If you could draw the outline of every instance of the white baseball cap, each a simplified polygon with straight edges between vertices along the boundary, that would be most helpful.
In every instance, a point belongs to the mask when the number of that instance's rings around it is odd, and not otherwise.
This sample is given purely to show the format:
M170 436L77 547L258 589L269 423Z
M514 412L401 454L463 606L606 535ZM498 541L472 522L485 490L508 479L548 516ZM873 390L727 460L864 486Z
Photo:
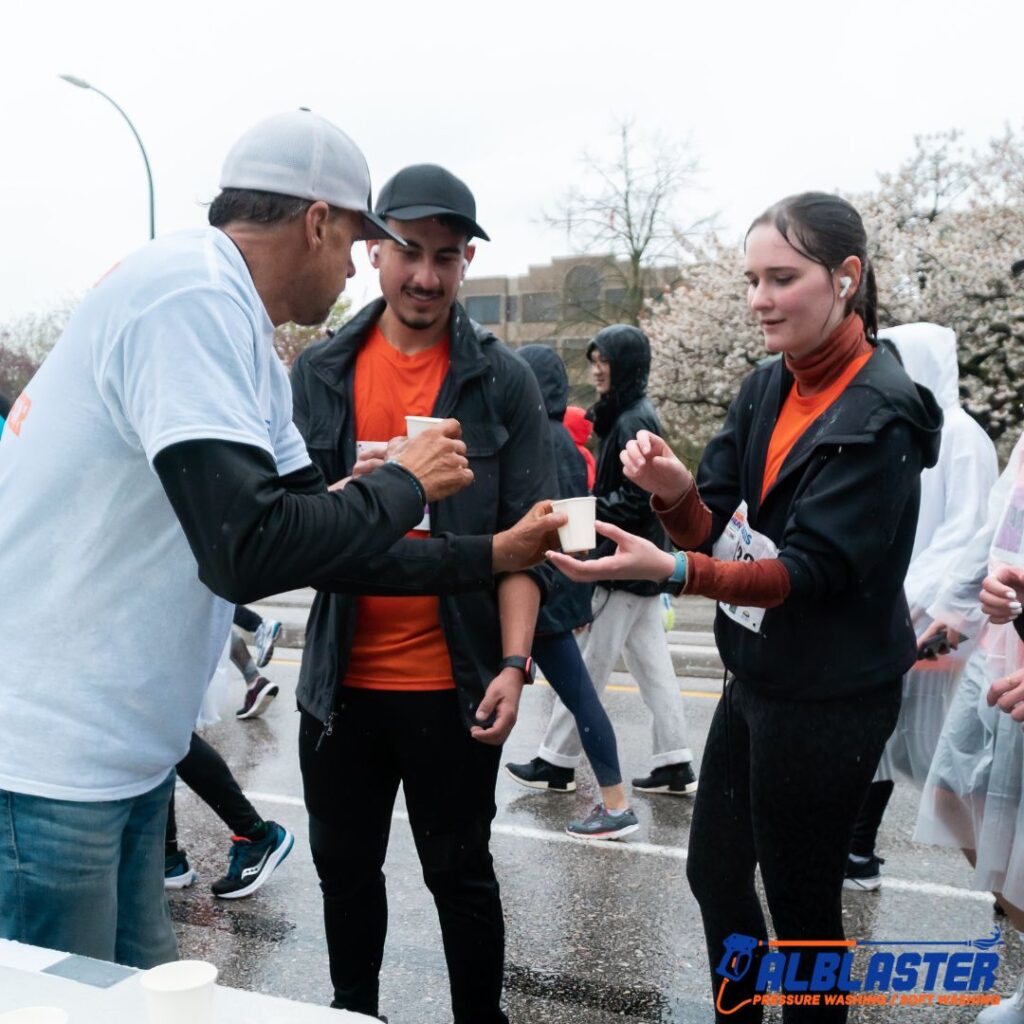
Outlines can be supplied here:
M404 245L404 239L389 228L384 220L372 211L371 181L366 159L353 140L329 121L304 107L294 111L269 117L257 123L237 140L226 157L219 182L221 188L251 189L327 203L332 207L359 212L364 218L365 230L361 237L368 239L389 238Z

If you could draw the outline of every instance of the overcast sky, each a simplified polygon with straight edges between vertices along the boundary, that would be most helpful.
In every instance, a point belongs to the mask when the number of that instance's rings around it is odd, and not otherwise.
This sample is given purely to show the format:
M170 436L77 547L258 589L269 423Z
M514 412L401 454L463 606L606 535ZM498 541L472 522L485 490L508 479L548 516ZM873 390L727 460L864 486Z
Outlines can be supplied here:
M0 17L0 221L3 243L0 279L0 323L84 290L114 262L147 239L145 175L135 141L115 110L99 96L59 81L60 72L75 74L107 92L125 108L145 142L154 172L157 234L204 223L223 157L234 138L263 116L305 104L351 133L367 154L375 189L408 162L440 162L466 180L477 196L478 219L494 241L480 244L474 274L518 273L566 252L565 237L538 225L537 219L580 174L580 151L607 151L616 119L635 118L639 130L689 142L703 163L703 189L691 197L693 215L719 210L728 231L737 232L770 201L803 188L855 190L872 186L878 171L893 169L911 152L914 135L959 127L976 144L1024 120L1024 4L1019 0L840 0L733 2L527 0L508 4L419 0L247 2L4 3ZM362 256L349 292L358 303L373 292L368 266Z

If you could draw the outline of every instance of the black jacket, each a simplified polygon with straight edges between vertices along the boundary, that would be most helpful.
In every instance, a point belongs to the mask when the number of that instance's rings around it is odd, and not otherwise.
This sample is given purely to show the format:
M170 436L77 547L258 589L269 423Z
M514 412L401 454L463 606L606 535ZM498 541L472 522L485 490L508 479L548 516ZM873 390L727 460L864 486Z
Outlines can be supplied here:
M486 687L497 673L502 656L500 627L491 567L491 537L514 524L537 501L554 494L555 479L547 421L537 383L523 362L497 339L471 322L460 305L454 304L450 326L451 364L432 412L460 420L475 483L458 494L430 506L432 538L410 538L352 568L345 579L332 578L331 593L318 593L311 608L297 694L301 706L329 726L339 680L344 676L355 627L357 595L441 594L440 613L464 718L469 726ZM385 307L379 299L363 309L334 335L302 352L292 368L294 418L314 462L329 483L348 476L355 460L353 384L355 357Z
M595 349L611 364L611 390L588 411L587 417L593 421L600 441L593 492L597 498L597 518L651 541L664 550L670 550L669 541L650 505L649 495L625 478L620 458L621 449L643 428L661 436L662 428L653 406L645 395L650 362L649 342L641 330L633 326L617 325L601 330L587 348L587 359ZM601 587L624 590L643 596L652 596L667 588L652 581L601 581ZM595 558L611 554L615 546L610 541L602 540L595 551Z
M531 368L539 384L548 418L558 482L557 498L579 497L589 495L586 464L563 422L569 395L569 382L564 363L554 350L544 345L526 345L517 352ZM592 585L575 583L548 564L548 591L546 600L539 613L536 628L537 635L553 634L573 630L590 622Z
M697 476L699 493L714 515L711 539L701 550L708 552L741 501L747 501L749 526L772 539L790 576L791 592L783 604L766 612L760 633L755 634L718 611L714 627L718 648L728 669L750 685L781 697L804 700L837 698L895 684L916 659L916 643L902 586L914 544L920 494L919 473L937 461L942 415L930 391L914 384L888 350L879 347L837 400L796 442L762 504L760 497L767 450L775 423L793 380L782 359L765 364L748 376L730 407L723 428L707 446Z

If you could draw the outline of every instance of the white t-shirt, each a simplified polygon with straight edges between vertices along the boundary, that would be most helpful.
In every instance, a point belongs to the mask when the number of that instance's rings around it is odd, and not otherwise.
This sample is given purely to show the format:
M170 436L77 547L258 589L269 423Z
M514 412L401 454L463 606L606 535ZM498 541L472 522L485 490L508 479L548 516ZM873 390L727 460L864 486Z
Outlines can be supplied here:
M306 449L293 423L290 384L272 345L273 328L239 251L226 235L211 228L164 236L125 259L82 302L56 346L17 403L0 440L0 651L0 788L49 798L89 801L124 799L153 789L186 753L201 701L230 629L233 608L198 581L196 561L151 463L166 446L194 439L222 439L259 447L272 455L282 476L310 463Z

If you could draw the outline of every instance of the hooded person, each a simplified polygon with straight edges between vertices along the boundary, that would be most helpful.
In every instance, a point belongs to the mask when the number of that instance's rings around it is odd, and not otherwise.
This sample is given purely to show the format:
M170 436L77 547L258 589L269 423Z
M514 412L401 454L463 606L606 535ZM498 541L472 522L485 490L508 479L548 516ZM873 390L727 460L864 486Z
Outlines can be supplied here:
M593 488L596 472L596 463L593 455L586 445L593 431L593 423L586 418L586 410L579 406L569 405L566 409L563 418L563 422L585 463L587 472L587 485L588 491Z
M583 821L571 821L565 830L575 837L590 839L619 839L639 829L637 818L628 805L621 774L614 731L581 656L573 631L590 624L592 586L573 582L553 567L549 567L548 596L538 615L532 655L559 698L571 714L602 793L602 800ZM539 385L548 417L558 481L558 498L585 497L589 493L585 463L564 423L569 392L569 383L564 363L553 349L540 344L525 346L517 351L530 367ZM527 764L505 764L506 772L515 780L535 789L547 789L547 780L528 781L534 770L544 765L531 762ZM575 781L569 781L567 792L575 789Z
M878 339L890 343L912 381L931 390L944 415L937 465L922 472L920 509L912 553L904 587L915 633L919 638L933 622L927 610L939 594L950 568L985 522L989 494L999 474L995 448L983 429L960 406L956 335L951 329L930 323L913 323L881 331ZM849 889L877 889L881 884L880 859L875 854L876 837L898 773L920 787L924 785L950 705L973 646L967 643L932 660L919 660L904 678L900 715L857 819L844 886Z
M593 621L582 656L598 693L602 693L621 654L652 716L652 771L645 777L632 779L633 789L652 794L689 795L697 790L683 708L662 620L661 585L647 581L603 580L597 583L593 600ZM597 500L597 519L644 538L668 552L669 541L644 492L625 477L618 453L641 429L661 434L661 423L646 393L651 349L646 335L634 325L613 325L600 330L585 351L599 397L587 414L600 440L593 492ZM575 787L574 776L582 747L571 712L563 705L556 703L537 757L525 765L508 765L509 772L522 784L566 793ZM597 557L611 552L615 545L604 539L595 550Z

